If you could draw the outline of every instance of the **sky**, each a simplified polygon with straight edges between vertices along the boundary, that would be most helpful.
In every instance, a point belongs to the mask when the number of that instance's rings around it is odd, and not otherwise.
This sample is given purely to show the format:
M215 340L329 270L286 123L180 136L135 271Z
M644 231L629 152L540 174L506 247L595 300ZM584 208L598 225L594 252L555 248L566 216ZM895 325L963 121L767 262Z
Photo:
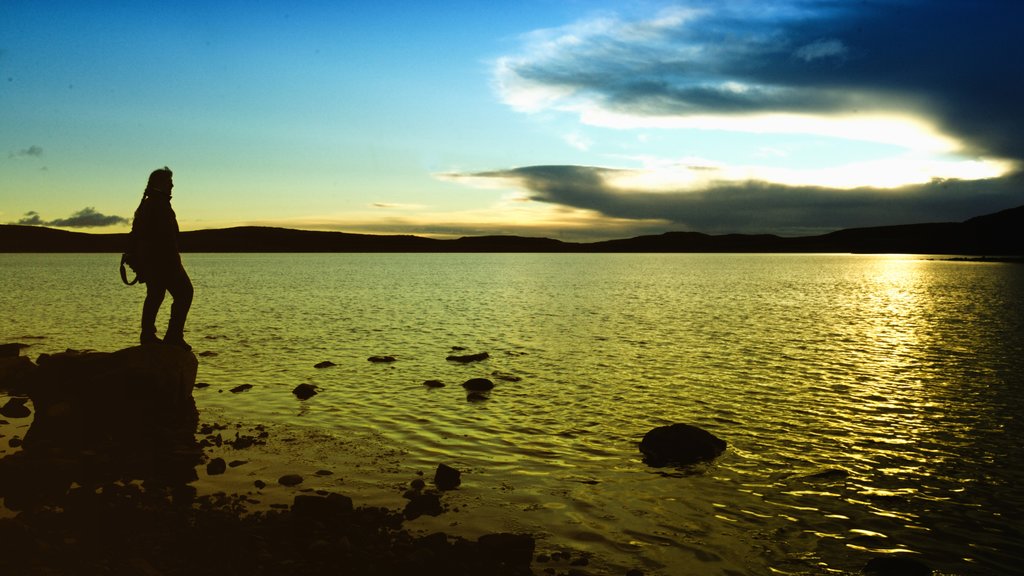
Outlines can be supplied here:
M126 232L150 171L168 165L175 173L174 205L182 230L250 225L442 237L508 234L586 241L679 231L805 235L859 226L958 221L1024 204L1024 45L1018 38L1024 3L1013 0L556 1L334 2L237 1L193 2L0 0L0 221L92 232Z

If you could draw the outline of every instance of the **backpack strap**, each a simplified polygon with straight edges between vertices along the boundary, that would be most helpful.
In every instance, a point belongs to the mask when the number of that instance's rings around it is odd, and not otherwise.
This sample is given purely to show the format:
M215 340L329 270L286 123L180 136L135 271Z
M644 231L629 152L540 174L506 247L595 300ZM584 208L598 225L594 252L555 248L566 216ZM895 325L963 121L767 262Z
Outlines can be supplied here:
M125 285L134 285L139 281L138 274L130 281L128 280L125 266L126 266L127 253L123 253L121 258L120 265L120 275L122 280Z

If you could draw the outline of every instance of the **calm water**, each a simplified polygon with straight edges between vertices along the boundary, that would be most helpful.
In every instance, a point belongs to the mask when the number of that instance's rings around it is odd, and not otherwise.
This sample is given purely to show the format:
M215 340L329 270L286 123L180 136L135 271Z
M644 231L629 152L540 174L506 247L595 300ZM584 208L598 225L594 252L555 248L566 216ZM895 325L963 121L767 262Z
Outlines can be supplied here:
M592 553L591 571L621 574L627 566L655 574L812 574L857 572L872 555L909 553L947 574L1017 573L1024 559L1024 402L1024 267L891 256L809 255L383 255L186 255L184 259L197 290L186 336L202 356L199 379L212 385L195 393L201 411L232 421L268 423L306 443L278 447L278 453L303 452L306 465L331 468L363 449L375 463L335 481L367 498L400 502L399 486L443 461L464 470L464 487L444 497L457 511L409 525L451 531L527 530L541 536L543 546ZM1 255L0 341L30 341L29 356L70 347L112 350L133 345L144 289L120 286L113 255ZM651 427L674 422L696 423L728 441L730 450L713 465L695 471L651 470L641 463L636 443ZM487 402L467 403L460 382L497 371L519 377L519 382L500 382ZM444 360L453 345L492 355L486 362L461 366ZM320 385L321 394L301 404L289 392L303 381ZM369 364L371 355L394 355L395 364ZM225 392L241 382L256 386L244 395ZM439 378L449 386L430 391L421 384ZM312 367L323 359L338 365L322 371Z

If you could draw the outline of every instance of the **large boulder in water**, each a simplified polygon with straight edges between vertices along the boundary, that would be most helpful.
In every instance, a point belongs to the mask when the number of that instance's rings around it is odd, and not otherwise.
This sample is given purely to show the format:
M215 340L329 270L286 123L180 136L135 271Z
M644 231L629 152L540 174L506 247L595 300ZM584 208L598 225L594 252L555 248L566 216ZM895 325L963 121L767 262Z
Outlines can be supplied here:
M109 443L127 444L159 442L192 441L199 416L192 395L199 362L192 353L173 346L150 344L111 352L69 352L40 356L28 392L36 411L35 419L25 438L26 448L40 443L53 444L66 448L80 448Z
M119 479L141 479L147 484L177 486L196 479L195 467L202 461L203 453L195 438L198 415L192 394L198 363L193 353L170 346L151 344L112 352L71 352L40 356L27 388L35 409L34 419L24 439L22 450L0 459L0 495L9 509L29 509L42 504L60 502L72 484L96 485Z
M647 464L654 467L661 467L671 465L686 465L712 460L726 450L727 443L699 427L681 423L653 428L643 438L639 447Z

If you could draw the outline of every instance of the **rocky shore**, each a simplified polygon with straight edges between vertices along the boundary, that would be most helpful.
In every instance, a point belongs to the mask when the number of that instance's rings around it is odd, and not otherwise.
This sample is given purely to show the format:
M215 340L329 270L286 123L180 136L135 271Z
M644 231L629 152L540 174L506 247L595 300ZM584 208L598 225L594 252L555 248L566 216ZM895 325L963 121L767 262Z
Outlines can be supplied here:
M38 366L19 354L19 347L7 347L0 363L0 389L10 398L2 407L6 418L33 418L24 438L7 440L16 450L0 460L0 493L10 517L0 518L0 574L360 574L529 575L535 550L534 538L526 534L487 534L473 541L439 532L416 537L403 524L422 514L442 514L441 493L458 486L458 471L441 465L431 488L422 480L413 481L404 511L355 506L345 494L297 489L291 506L249 513L247 495L218 493L199 497L191 483L205 464L207 475L220 474L227 465L221 458L209 458L203 449L211 447L215 426L201 425L192 396L197 363L195 355L172 347L149 344L110 353L65 353L39 357ZM259 436L235 439L240 443L259 443Z

